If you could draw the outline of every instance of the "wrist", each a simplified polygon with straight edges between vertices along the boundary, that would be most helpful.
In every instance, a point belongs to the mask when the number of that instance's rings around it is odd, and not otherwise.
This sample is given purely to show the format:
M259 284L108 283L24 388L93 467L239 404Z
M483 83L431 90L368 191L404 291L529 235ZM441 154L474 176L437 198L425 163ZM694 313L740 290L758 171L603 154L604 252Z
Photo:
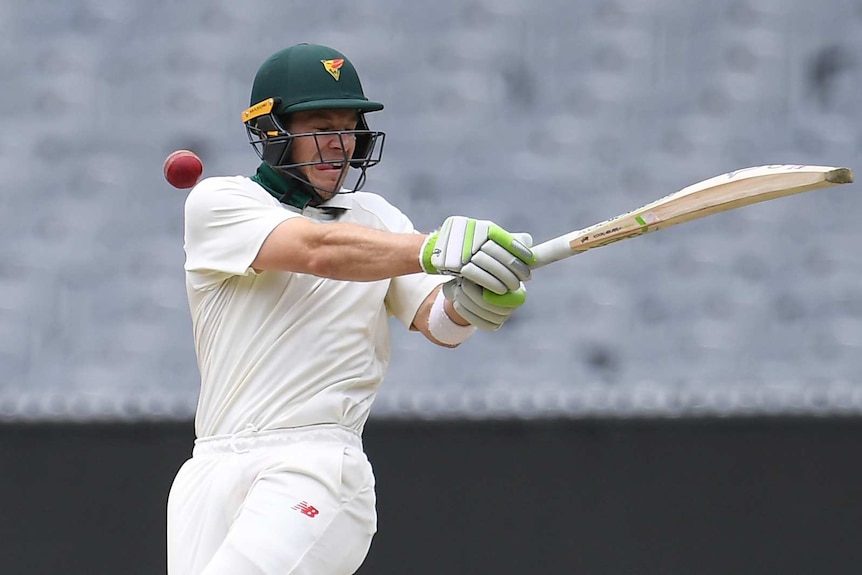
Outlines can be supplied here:
M471 324L463 325L455 322L445 310L446 303L452 305L441 290L439 290L429 313L428 320L428 331L433 338L438 342L449 347L454 347L465 341L474 334L477 328Z

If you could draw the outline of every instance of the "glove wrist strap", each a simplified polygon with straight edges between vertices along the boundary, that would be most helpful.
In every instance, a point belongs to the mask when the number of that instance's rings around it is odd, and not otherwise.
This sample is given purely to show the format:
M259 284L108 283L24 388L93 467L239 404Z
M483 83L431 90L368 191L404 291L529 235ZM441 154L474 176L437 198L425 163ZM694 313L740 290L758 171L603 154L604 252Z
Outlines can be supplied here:
M434 249L437 236L437 232L428 235L422 244L419 255L419 262L421 267L425 273L435 275L440 273L436 267L431 263L431 259Z

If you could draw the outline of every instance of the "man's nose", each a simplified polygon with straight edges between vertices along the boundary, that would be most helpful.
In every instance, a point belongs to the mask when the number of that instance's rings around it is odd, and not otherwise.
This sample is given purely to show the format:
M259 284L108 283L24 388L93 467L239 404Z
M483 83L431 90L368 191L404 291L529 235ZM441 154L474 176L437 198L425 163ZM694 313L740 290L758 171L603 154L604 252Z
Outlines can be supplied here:
M349 146L351 136L343 134L333 134L329 139L328 143L329 147L333 149L344 150Z

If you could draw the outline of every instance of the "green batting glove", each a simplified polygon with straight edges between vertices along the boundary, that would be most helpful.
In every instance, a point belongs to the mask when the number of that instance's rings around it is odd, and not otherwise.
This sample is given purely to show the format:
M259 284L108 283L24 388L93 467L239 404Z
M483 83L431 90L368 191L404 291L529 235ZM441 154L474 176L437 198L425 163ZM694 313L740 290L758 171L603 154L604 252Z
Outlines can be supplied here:
M453 275L466 278L478 285L500 295L521 289L522 282L530 280L531 275L530 264L536 260L530 248L533 239L527 234L511 234L492 222L459 216L451 216L445 220L440 229L427 237L420 252L420 263L425 273Z

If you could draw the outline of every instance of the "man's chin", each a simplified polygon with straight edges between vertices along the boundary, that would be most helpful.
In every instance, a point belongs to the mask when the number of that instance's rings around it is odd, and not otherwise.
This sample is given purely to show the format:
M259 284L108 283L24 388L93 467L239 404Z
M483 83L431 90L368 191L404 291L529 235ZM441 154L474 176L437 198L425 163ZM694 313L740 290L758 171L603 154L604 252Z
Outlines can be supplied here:
M313 184L315 192L325 201L331 199L341 188L335 188L333 184L325 185L318 183Z
M337 194L341 189L343 182L343 181L329 182L311 182L318 194L327 199L328 199Z

